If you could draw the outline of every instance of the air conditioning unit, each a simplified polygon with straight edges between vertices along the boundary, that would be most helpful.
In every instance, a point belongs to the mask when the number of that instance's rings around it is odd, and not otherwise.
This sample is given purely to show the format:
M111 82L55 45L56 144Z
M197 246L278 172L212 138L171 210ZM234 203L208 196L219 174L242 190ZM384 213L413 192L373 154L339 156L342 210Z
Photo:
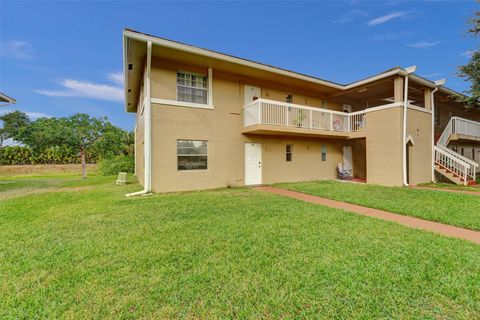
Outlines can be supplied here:
M342 111L347 113L351 113L352 111L352 107L351 105L343 104L342 107Z

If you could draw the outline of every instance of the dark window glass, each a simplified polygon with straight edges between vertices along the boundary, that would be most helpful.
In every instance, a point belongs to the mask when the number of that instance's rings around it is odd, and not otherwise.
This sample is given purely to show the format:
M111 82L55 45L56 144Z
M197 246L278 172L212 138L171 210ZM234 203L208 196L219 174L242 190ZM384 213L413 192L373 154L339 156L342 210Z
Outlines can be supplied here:
M207 151L208 145L207 141L195 140L177 140L177 170L207 170Z
M326 161L327 157L327 149L326 145L322 145L321 150L321 155L322 161Z
M287 144L286 147L286 161L288 162L292 161L292 157L293 145L291 144Z
M293 95L289 94L287 94L286 97L286 102L289 103L293 103Z

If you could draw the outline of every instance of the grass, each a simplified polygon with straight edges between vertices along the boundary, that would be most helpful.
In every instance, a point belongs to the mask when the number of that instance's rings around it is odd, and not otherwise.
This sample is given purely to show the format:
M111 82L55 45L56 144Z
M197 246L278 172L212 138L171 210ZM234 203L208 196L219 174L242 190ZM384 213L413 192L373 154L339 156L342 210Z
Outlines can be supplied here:
M278 184L278 186L297 191L332 199L406 215L444 223L476 230L480 230L480 196L432 190L417 190L401 187L387 187L375 185L349 183L345 183L334 181L314 181L312 182L290 183Z
M425 183L418 186L420 186L434 188L445 189L449 189L463 191L470 191L479 192L480 194L480 188L471 186L459 185L448 183ZM477 180L477 184L480 184L480 180Z
M114 186L114 177L90 177L89 179L72 181L53 190L0 201L0 319L33 318L56 319L123 319L140 318L185 319L320 318L347 318L366 319L375 318L474 319L480 314L480 252L478 245L403 227L399 225L274 195L243 188L125 198L123 194L141 189L138 185ZM88 187L81 192L71 191L71 187Z
M51 176L52 175L59 176L63 177L64 176L80 175L81 171L81 164L38 164L34 165L0 165L0 177L11 177L15 178L22 177L39 177L47 175ZM98 169L96 164L87 164L87 173L97 173Z

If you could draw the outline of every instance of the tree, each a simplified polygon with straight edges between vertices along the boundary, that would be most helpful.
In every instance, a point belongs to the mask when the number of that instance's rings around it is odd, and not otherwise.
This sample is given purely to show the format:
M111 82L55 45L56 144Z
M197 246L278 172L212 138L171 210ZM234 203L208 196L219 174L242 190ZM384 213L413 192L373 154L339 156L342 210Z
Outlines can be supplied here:
M2 147L5 140L11 138L16 141L18 141L19 133L24 129L30 125L30 120L28 116L24 112L18 111L13 111L0 116L0 120L3 124L3 126L0 130L0 147Z
M64 144L69 146L79 153L82 166L82 176L86 178L86 168L85 153L90 148L94 148L104 150L104 154L107 150L113 154L122 149L121 140L122 130L114 126L105 118L99 118L91 117L86 114L76 114L66 118L60 118L62 137Z
M459 98L461 102L465 103L468 108L474 108L480 110L480 51L477 49L471 53L471 57L469 62L466 65L459 67L459 76L463 78L471 83L470 89L465 92L468 96L464 96ZM475 15L470 21L472 27L467 31L475 37L480 37L480 11L476 11Z
M17 141L18 141L29 147L35 152L39 153L51 147L61 146L64 142L65 137L64 136L62 120L58 118L39 118L28 125L20 129L17 135Z

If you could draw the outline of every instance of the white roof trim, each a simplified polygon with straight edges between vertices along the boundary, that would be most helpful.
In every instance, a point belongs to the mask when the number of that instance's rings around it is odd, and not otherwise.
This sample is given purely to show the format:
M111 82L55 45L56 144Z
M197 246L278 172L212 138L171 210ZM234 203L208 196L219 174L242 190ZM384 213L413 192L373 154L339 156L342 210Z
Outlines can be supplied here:
M10 97L0 92L0 99L5 100L5 102L10 104L14 104L16 103L16 99Z
M415 69L411 67L405 69L398 67L380 74L373 76L345 85L340 84L279 68L256 62L213 51L156 37L130 30L123 30L123 59L124 63L125 93L126 102L127 104L128 93L127 89L128 87L126 74L127 72L127 47L128 43L127 39L132 39L144 42L151 41L153 45L161 46L195 54L225 61L249 67L266 71L285 76L333 88L344 91L378 80L395 75L405 76L409 74L410 79L428 87L433 88L438 86L432 81L411 73ZM440 90L455 95L463 95L463 94L442 86L439 86Z

